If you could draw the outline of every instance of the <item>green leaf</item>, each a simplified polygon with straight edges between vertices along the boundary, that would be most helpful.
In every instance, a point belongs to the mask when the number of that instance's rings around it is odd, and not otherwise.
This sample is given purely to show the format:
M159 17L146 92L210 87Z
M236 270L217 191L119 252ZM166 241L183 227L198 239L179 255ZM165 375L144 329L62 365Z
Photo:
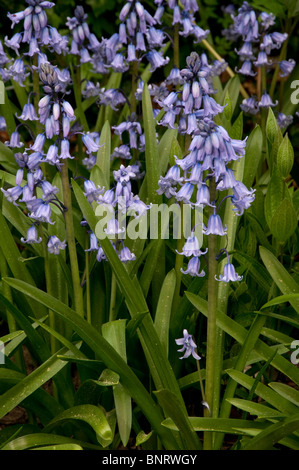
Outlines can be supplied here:
M283 383L272 382L268 385L280 395L288 400L292 403L299 407L299 391L295 389L295 388Z
M152 203L157 203L162 198L157 193L157 185L160 175L160 167L156 133L155 122L150 95L147 84L145 84L143 89L142 100L142 107L144 127L145 145L146 175L147 193L148 201Z
M160 139L158 146L158 153L160 157L159 160L160 170L160 174L163 175L165 174L169 162L174 139L176 139L177 133L178 132L174 129L167 129L166 131Z
M238 75L235 75L235 76L229 79L223 91L222 100L221 104L224 105L228 95L231 105L231 109L230 114L233 115L235 109L238 101L240 88L240 79Z
M254 181L256 174L258 168L261 160L262 154L262 144L263 138L261 129L258 124L252 131L249 136L246 145L245 160L245 164L243 180L244 185L249 188L251 187Z
M290 416L294 414L298 411L298 408L292 403L267 386L260 382L256 386L255 390L255 394L271 406L275 408L279 411L284 415ZM256 380L242 372L228 369L227 368L226 373L242 386L251 391L255 385L255 381Z
M271 362L272 366L275 367L290 378L297 384L299 384L299 371L289 360L277 354L273 357L273 349L262 341L258 339L255 345L255 351L266 361L272 357ZM235 321L217 309L217 326L232 337L241 344L243 344L247 336L247 330ZM199 296L192 293L186 292L186 296L193 305L202 313L207 317L208 311L208 302Z
M234 139L238 139L240 140L242 139L243 131L243 112L240 112L240 113L233 123L229 132L230 137Z
M295 294L289 294L278 296L272 299L262 306L261 309L262 311L262 309L270 307L274 305L278 305L289 301L298 299L299 301L299 293Z
M100 137L100 141L99 143L100 147L97 153L97 159L96 164L101 170L105 179L105 188L107 191L110 187L110 169L111 147L111 133L109 121L106 121L101 131Z
M266 195L265 200L265 216L268 226L270 226L273 217L280 204L281 204L284 198L285 184L279 171L275 168L273 172L268 186Z
M119 432L121 440L124 446L126 446L131 435L132 419L132 411L131 396L124 387L121 382L113 386L113 391L116 413ZM103 336L114 348L118 352L125 362L127 362L126 347L126 320L122 319L103 324L102 329Z
M295 416L286 418L279 422L271 425L251 439L247 440L242 443L242 450L271 450L273 445L275 444L299 429L299 412Z
M154 324L162 345L165 349L167 355L168 355L169 339L169 334L170 314L171 316L173 298L175 290L176 282L176 276L174 268L166 276L161 289L156 311Z
M232 117L232 102L230 96L228 92L227 91L224 99L223 106L225 106L223 113L227 120L230 121Z
M278 125L275 116L271 107L269 107L266 125L266 134L268 139L271 144L273 144L274 141L277 133L278 131Z
M282 413L268 406L248 400L235 398L232 398L227 400L234 406L240 409L249 413L253 416L257 416L259 418L264 418L268 419L280 417L284 416Z
M171 392L167 390L158 390L155 394L166 415L168 415L173 421L180 432L180 436L183 442L184 450L198 450L202 448L201 443L198 437L190 424L186 411L182 407L176 396Z
M263 262L266 268L274 281L280 290L284 295L293 294L299 294L299 286L296 282L274 255L265 248L260 246L260 254ZM296 299L289 299L291 304L299 315L299 300L295 298Z
M58 373L66 365L66 361L62 361L57 358L58 352L54 355L17 384L0 396L0 418L1 418L18 405L46 382ZM63 349L64 354L68 354L67 350Z
M287 178L293 166L294 160L294 152L293 147L290 141L287 133L286 133L278 149L277 158L277 166L283 178Z
M113 371L108 369L104 369L100 376L98 380L98 383L102 386L113 386L119 384L119 375Z
M256 432L265 427L265 423L260 423L239 419L227 418L229 419L219 418L210 418L190 417L189 420L191 427L197 432L207 431L224 433L233 434L248 434L248 431L256 430ZM172 419L168 418L163 422L163 425L169 428L174 430L178 429L178 428Z
M285 198L280 204L277 208L273 215L269 224L269 227L273 236L280 242L284 243L292 236L296 229L298 225L298 221L296 213L291 200Z
M92 427L96 434L98 442L105 447L111 443L113 438L113 434L110 426L104 413L101 408L93 405L86 404L82 405L75 406L64 411L57 416L44 428L44 432L49 432L58 426L65 422L74 420L78 420L83 421Z
M77 445L86 449L93 450L101 450L102 448L97 445L79 441L65 436L60 435L56 435L53 433L48 434L46 433L34 433L19 437L7 443L1 450L24 450L29 449L33 450L41 446L62 445Z
M100 357L108 368L118 373L122 382L141 409L153 427L160 436L166 448L171 449L177 448L177 444L174 440L173 436L164 433L161 425L162 415L155 403L148 393L146 389L138 379L132 370L115 350L99 333L95 328L82 318L66 305L53 297L44 292L17 279L6 278L5 282L14 288L30 297L34 298L54 312L76 331L77 333L95 353L97 357ZM160 352L158 347L158 352L155 353L163 363L167 361L162 353L160 358ZM149 325L148 327L149 335L154 327ZM161 374L165 373L163 366ZM174 389L178 386L176 382ZM147 337L147 342L151 339ZM169 373L164 374L168 377Z

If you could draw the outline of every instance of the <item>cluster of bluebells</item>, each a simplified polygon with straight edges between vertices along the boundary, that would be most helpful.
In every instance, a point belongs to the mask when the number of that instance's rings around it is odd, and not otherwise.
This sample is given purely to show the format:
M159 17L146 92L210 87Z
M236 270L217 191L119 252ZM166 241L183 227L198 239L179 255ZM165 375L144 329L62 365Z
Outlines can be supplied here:
M8 13L8 17L12 22L12 29L22 21L24 27L19 31L14 33L11 38L5 37L4 42L7 47L13 51L17 56L17 60L11 60L6 54L3 49L3 45L0 46L0 74L3 81L5 82L11 79L18 82L22 87L26 79L34 69L30 64L30 60L37 57L41 60L44 60L43 48L58 54L65 54L68 50L68 38L60 34L55 27L48 25L47 14L47 10L53 7L54 3L48 1L36 0L26 0L27 6L24 11L13 13Z
M216 204L216 200L211 200L209 184L212 178L215 179L217 195L222 191L231 190L232 194L225 197L230 197L236 215L241 216L254 200L254 190L248 190L242 182L236 180L233 172L230 167L230 163L243 157L245 153L246 140L240 140L232 139L224 128L214 122L214 117L224 110L209 95L209 84L205 78L206 70L205 64L197 53L193 52L187 59L187 68L182 70L181 75L185 78L182 91L171 92L161 103L163 109L165 101L165 116L169 111L169 103L170 97L176 105L175 95L182 95L179 101L177 113L180 113L189 99L192 103L192 127L189 132L191 139L187 155L181 159L175 157L175 163L159 181L158 194L164 194L168 198L173 198L179 203L188 204L195 208L199 206L212 208L212 213L209 218L207 226L203 225L203 233L208 236L212 234L225 237L227 233L219 214L220 203ZM201 277L205 275L205 271L201 269L201 256L207 252L201 250L194 229L186 241L181 254L189 257L188 268L183 273ZM241 280L228 258L224 271L217 280L226 282ZM160 124L169 126L169 122L164 119ZM179 122L176 126L181 133L182 127ZM170 112L176 114L175 106Z
M106 189L104 187L96 186L92 180L84 180L84 194L90 204L95 206L100 205L106 209L109 214L109 219L104 231L118 255L120 260L125 263L129 261L135 260L135 256L123 242L125 228L123 223L126 216L132 216L137 219L143 216L150 207L141 200L138 195L134 195L132 188L132 180L137 180L140 176L140 168L138 163L126 166L121 165L119 170L113 170L114 186L110 189ZM96 259L100 262L107 259L95 233L90 232L90 247L87 251L92 252L96 252Z
M287 40L288 34L270 30L275 24L275 17L273 13L260 12L258 15L253 8L245 1L236 13L229 9L233 22L229 28L223 32L228 39L235 41L241 39L242 43L240 47L236 52L238 55L242 65L235 71L247 77L256 77L259 68L263 67L267 70L277 65L279 66L279 76L282 78L289 76L295 67L295 63L294 59L284 60L277 59L274 53L281 48L282 44ZM241 109L248 114L255 115L263 108L275 107L278 103L277 101L273 102L266 89L262 90L260 100L253 96L243 100L241 105ZM282 113L278 113L277 119L280 127L285 129L292 121L292 116L287 116Z
M57 206L62 212L66 209L58 196L59 189L47 180L42 170L42 164L55 166L59 170L66 160L74 158L71 154L70 141L73 132L72 123L76 119L72 105L65 98L68 81L58 68L53 66L48 63L40 64L39 78L43 85L44 96L38 102L38 115L32 105L25 105L22 114L19 118L30 125L32 121L38 120L42 127L31 145L26 149L24 143L20 141L20 135L17 130L13 132L7 145L16 151L15 158L19 168L16 175L16 186L2 190L6 198L15 205L24 204L28 217L32 224L28 230L26 238L22 237L21 241L26 244L39 243L43 240L38 234L38 226L43 223L54 225L52 218L52 206ZM57 254L66 247L65 241L60 240L54 235L49 238L47 244L49 253ZM86 153L96 152L100 148L88 133L83 135L82 139L86 147Z

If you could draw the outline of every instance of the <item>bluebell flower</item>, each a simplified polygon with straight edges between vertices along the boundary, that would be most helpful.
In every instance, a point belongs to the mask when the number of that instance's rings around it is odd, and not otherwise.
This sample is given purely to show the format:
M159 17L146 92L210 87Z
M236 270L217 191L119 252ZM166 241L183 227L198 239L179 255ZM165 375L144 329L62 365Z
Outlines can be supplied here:
M34 105L30 103L26 103L23 108L22 112L20 116L17 116L18 119L23 120L27 120L32 121L37 120L39 119L35 111Z
M207 228L204 223L203 226L203 233L206 235L210 235L210 234L223 236L227 235L227 227L225 226L223 227L222 221L220 216L218 215L220 214L213 213L215 214L211 214L208 220L208 224Z
M20 44L22 40L22 35L19 33L17 33L13 35L11 39L8 39L7 35L4 40L6 46L14 50L14 51L19 57L19 52Z
M58 237L56 235L52 235L49 239L47 245L47 246L49 253L57 255L60 253L60 250L64 250L66 248L66 244L65 241L60 241Z
M6 190L2 188L1 189L1 190L8 201L12 203L16 206L17 206L16 202L21 196L23 192L22 186L18 185L14 187L12 187Z
M223 275L221 274L220 274L218 279L216 275L215 276L215 280L229 283L227 282L233 281L231 282L241 281L243 277L238 275L236 272L234 267L233 264L232 264L228 262L228 263L225 264L223 271Z
M96 258L98 262L101 262L103 260L107 260L106 256L102 247L99 247L98 251L97 252Z
M278 103L277 99L273 104L273 102L269 94L266 91L262 94L261 99L258 104L258 105L260 108L264 108L275 107Z
M119 235L125 232L125 228L123 227L119 227L118 220L114 218L112 218L108 221L107 226L104 230L104 231L108 236L112 236L114 239L116 235Z
M184 359L189 357L191 354L196 360L200 360L202 358L196 353L197 346L192 337L192 334L191 336L185 328L183 331L183 338L175 339L176 344L180 346L182 346L183 347L177 351L180 352L185 352L184 355L179 359Z
M92 232L90 234L90 248L84 251L90 252L95 251L99 252L97 251L99 250L98 241L96 235Z
M205 271L203 270L200 271L200 258L195 256L196 257L193 257L189 260L188 265L186 270L183 270L181 267L181 272L184 274L189 275L193 277L204 277L205 275Z
M70 151L70 144L69 140L65 139L62 139L60 145L60 151L59 158L62 159L72 159L75 158L71 156Z
M43 192L42 197L45 201L49 201L55 197L55 196L59 191L59 189L55 186L54 186L49 182L45 180L41 183L41 188Z
M129 261L135 260L136 258L135 254L130 251L129 248L124 246L121 250L119 255L119 259L123 262L125 263Z
M46 155L45 161L51 165L59 165L60 161L58 157L58 148L55 144L51 144L53 145L50 145Z
M20 84L20 86L25 87L24 82L28 76L29 76L30 72L27 72L28 67L25 65L23 59L19 58L21 59L16 59L9 68L9 73L12 79Z
M250 97L248 98L244 98L241 104L240 103L240 108L245 112L249 114L255 115L256 114L259 112L259 107L258 102L254 97Z
M257 67L268 66L272 64L272 61L269 60L268 56L265 51L260 51L258 55L258 57L256 61L254 61L254 65Z
M236 67L236 72L237 72L244 75L249 76L256 76L257 72L254 72L252 69L252 62L249 60L245 60L242 65L240 69L237 69Z
M10 140L5 142L5 146L6 145L9 147L16 148L20 148L24 146L24 143L20 140L21 138L19 133L16 129L15 131L13 131L10 137Z
M245 41L240 49L241 50L236 50L236 52L239 56L242 61L245 60L252 60L254 59L254 55L252 47L252 42L249 42Z
M43 238L39 237L38 238L38 233L36 228L34 225L30 227L27 232L26 239L23 237L20 239L22 243L31 244L37 244L41 242Z
M96 187L92 180L85 180L84 183L84 194L87 199L90 203L90 204L94 201L98 202L99 200L100 195L104 192L104 188L99 187L101 186Z
M283 60L279 62L280 73L280 77L286 77L291 74L296 64L296 62L292 59L288 59L290 60Z
M255 12L246 0L239 9L237 15L232 15L234 22L236 30L243 39L244 41L249 42L259 39L259 28L258 21Z
M176 251L178 252L176 253L181 254L187 257L193 256L198 257L199 257L207 253L208 249L204 250L206 251L201 251L201 247L200 249L198 238L194 234L193 232L187 239L183 247L183 251L181 252Z
M188 204L189 202L190 204L190 200L194 191L194 185L191 183L188 182L184 184L183 185L180 189L176 194L176 197L177 201L181 201Z
M51 222L51 208L49 204L41 199L35 199L34 201L30 201L28 205L29 210L33 210L32 211L29 215L29 217L35 220L48 223L52 225L56 222Z
M164 58L159 52L155 50L150 50L146 55L147 58L150 63L150 72L154 72L156 69L166 65L169 61L170 60L168 57Z
M279 126L281 129L285 129L287 127L292 124L293 120L293 116L291 115L285 115L284 113L280 112L277 115L277 122Z
M261 23L264 28L264 30L266 30L271 26L275 24L275 16L273 13L261 12L260 16Z
M244 209L248 209L253 201L254 200L254 196L255 190L252 189L248 190L244 184L239 181L234 185L233 190L233 195L231 199L232 203L235 207L234 211L237 213L235 214L239 216L244 213Z

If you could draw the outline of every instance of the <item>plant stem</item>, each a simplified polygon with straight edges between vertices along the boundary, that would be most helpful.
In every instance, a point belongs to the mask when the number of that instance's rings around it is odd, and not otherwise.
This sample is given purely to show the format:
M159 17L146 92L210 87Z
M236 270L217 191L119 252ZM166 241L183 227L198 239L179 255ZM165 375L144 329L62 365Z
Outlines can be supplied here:
M198 375L199 375L199 379L201 391L202 397L202 401L206 401L204 388L203 383L202 376L200 368L200 364L199 360L196 360Z
M91 308L90 289L90 282L89 263L89 253L87 250L85 253L85 259L86 279L86 310L87 320L90 324L91 322ZM86 249L88 249L89 242L89 238L87 234L86 235Z
M131 71L131 95L130 106L131 114L136 113L137 105L136 95L135 94L137 90L138 69L138 61L134 61L132 64Z
M208 246L208 265L209 269L208 288L208 310L207 333L207 345L206 368L205 397L210 409L211 414L213 417L214 385L214 366L215 358L216 336L216 318L217 296L217 282L214 277L217 273L217 262L216 258L217 252L217 235L209 235ZM204 450L212 450L213 446L213 434L209 431L204 434ZM211 201L216 201L216 183L214 177L210 181L210 195ZM209 416L209 410L205 409L205 416ZM210 212L211 214L214 208L210 208Z
M110 304L109 316L109 320L110 322L115 320L115 314L116 296L117 285L116 278L114 272L112 272L111 285Z
M182 203L180 203L180 207L181 227L181 231L180 236L177 241L177 251L175 263L176 283L175 291L173 299L173 308L177 308L180 296L180 291L182 274L181 269L183 266L183 255L177 253L181 253L185 242L185 240L183 232L183 216Z
M84 316L83 292L81 287L79 271L75 237L74 230L74 225L73 221L72 210L71 191L69 183L68 170L67 159L62 166L61 171L62 182L63 196L63 202L66 208L65 214L65 219L67 240L70 260L72 280L73 284L74 299L75 309L79 315Z
M176 23L174 26L174 34L173 41L174 39L173 50L173 66L179 68L180 68L180 63L179 44L179 23Z

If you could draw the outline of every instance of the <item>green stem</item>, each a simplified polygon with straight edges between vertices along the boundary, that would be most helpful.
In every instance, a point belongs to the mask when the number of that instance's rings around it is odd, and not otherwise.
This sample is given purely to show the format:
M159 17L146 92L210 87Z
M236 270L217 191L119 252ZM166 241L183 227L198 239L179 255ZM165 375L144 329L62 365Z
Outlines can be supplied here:
M85 253L85 259L86 279L86 310L87 320L90 324L91 322L91 308L90 289L90 282L89 263L89 253L87 250ZM87 234L86 235L86 249L88 249L89 242L89 238Z
M213 413L214 391L214 378L215 376L214 371L216 343L216 319L217 297L217 292L218 286L214 276L217 274L217 262L216 258L217 252L217 235L209 235L208 246L208 267L209 271L208 286L208 310L207 333L206 371L205 394L207 404L208 403L210 410L205 409L205 416L210 416L210 411L212 417L214 417ZM207 431L204 435L204 450L212 450L213 446L213 434ZM211 201L216 200L216 183L213 177L210 182L210 193ZM210 208L210 212L211 214L214 208Z
M204 388L203 383L199 360L196 360L197 368L199 379L201 391L202 397L202 401L206 401Z
M78 262L74 229L72 210L71 191L69 183L68 170L67 159L62 166L61 171L62 182L63 196L63 202L66 208L65 215L66 232L67 238L68 248L70 260L71 272L73 285L74 299L75 309L80 316L84 317L84 311L83 296L82 287L80 281Z
M112 271L111 285L110 304L109 316L109 320L110 322L115 320L115 315L116 297L117 283L115 274Z
M180 68L180 62L179 43L179 23L176 23L174 26L174 34L173 41L174 39L173 50L173 66Z
M49 255L47 247L46 238L42 225L39 228L40 235L42 239L42 243L44 262L44 267L46 286L46 290L48 294L53 295L52 288L52 279L51 272L48 257ZM50 345L51 353L54 354L57 348L57 343L55 337L52 335L50 335ZM49 310L49 326L55 330L55 316L53 311Z
M132 64L131 71L131 95L130 106L131 114L136 113L137 105L136 95L135 95L137 90L138 70L138 61L134 61Z
M181 231L180 236L177 241L177 252L175 262L176 284L175 291L172 304L174 309L177 307L179 301L180 295L181 282L182 274L181 269L183 266L183 255L177 254L182 252L185 241L184 235L183 232L183 214L182 205L180 202L180 207L181 227Z

